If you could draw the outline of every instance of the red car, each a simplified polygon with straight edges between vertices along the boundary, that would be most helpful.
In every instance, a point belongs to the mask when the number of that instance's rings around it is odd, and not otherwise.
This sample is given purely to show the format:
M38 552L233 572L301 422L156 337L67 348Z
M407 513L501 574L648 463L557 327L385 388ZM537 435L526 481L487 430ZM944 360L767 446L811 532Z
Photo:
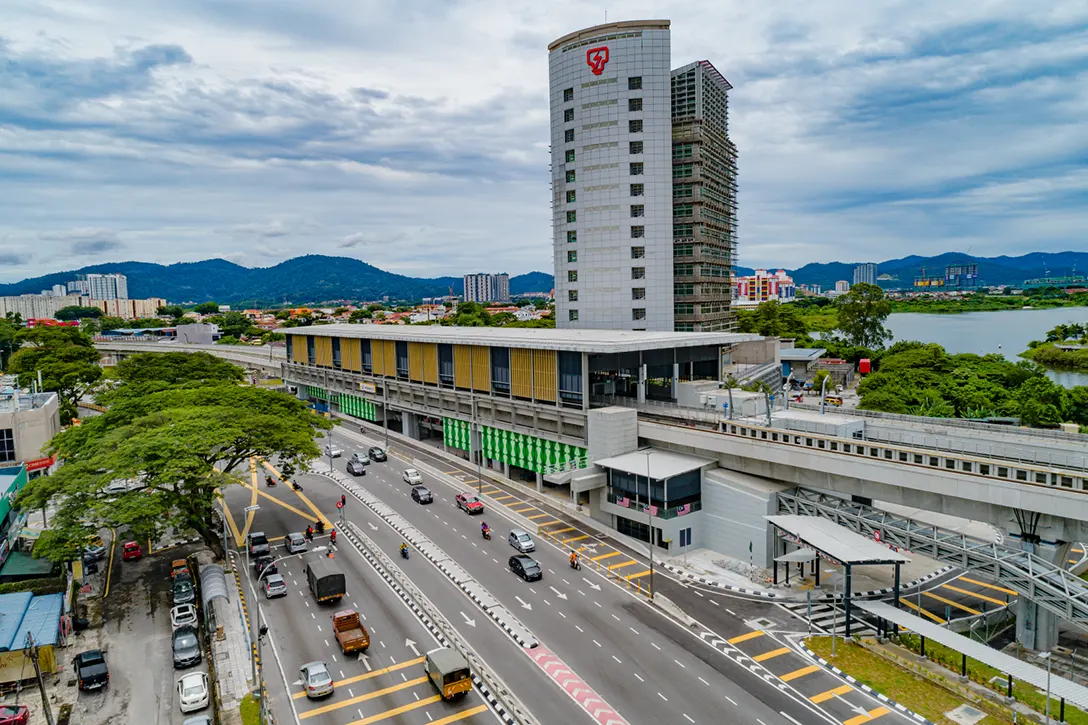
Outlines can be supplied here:
M456 505L467 513L472 514L482 513L485 507L477 497L464 494L456 494Z
M26 725L29 721L29 711L28 707L20 705L4 705L0 707L0 725Z
M130 561L139 560L143 554L142 548L136 541L131 541L123 543L123 561Z

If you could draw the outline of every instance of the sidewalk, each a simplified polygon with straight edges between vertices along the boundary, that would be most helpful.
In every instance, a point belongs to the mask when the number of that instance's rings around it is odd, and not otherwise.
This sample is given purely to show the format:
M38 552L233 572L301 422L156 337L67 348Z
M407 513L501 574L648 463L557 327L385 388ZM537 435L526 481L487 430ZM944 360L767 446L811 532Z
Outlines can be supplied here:
M224 566L227 582L227 600L218 599L212 602L216 624L223 629L222 639L214 632L209 633L212 651L209 664L218 687L220 722L224 725L236 725L241 723L240 706L243 699L255 689L252 674L252 662L254 652L249 633L249 622L244 596L241 592L243 573L236 568L236 552L229 552L230 562L213 562L210 558L200 564L219 563Z

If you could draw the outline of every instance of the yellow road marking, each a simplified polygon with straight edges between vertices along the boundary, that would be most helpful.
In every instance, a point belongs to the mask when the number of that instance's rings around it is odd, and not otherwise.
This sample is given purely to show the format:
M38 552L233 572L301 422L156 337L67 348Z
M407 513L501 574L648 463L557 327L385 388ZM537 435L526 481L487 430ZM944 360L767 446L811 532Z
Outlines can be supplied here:
M925 609L920 607L916 604L904 598L900 598L901 603L940 624L944 624L946 620L944 620Z
M550 516L550 514L543 513L545 514L538 514L533 516L527 517L531 520L534 520Z
M334 687L340 687L375 677L422 663L426 657L421 656L417 658L409 660L390 666L360 675L347 678L334 683ZM292 694L292 699L299 699L305 696L305 691L300 691Z
M550 521L538 523L538 530L543 528L549 526L560 523L558 520L550 520Z
M864 715L858 715L845 721L843 725L860 725L871 721L888 713L888 709L884 707L878 707Z
M756 630L727 640L728 644L738 644L764 635L764 632L760 630Z
M302 712L298 714L299 719L305 719L349 706L414 686L429 681L426 675L415 679L406 681L386 688L354 697Z
M485 711L488 707L485 705L478 705L478 706L433 722L429 725L445 725L462 720Z
M783 647L758 655L753 657L753 660L757 662L761 662L789 653L791 650L787 647Z
M611 552L606 554L605 554L594 557L590 557L592 561L600 561L612 557L621 555L621 552Z
M250 506L257 505L258 493L256 463L252 456L249 461L251 477L251 497ZM254 510L246 513L244 527L241 533L242 540L245 540L251 528L256 511Z
M974 584L1005 593L1011 596L1018 596L1018 593L1012 590L980 581L969 578L965 576L960 576L959 580Z
M931 598L974 615L980 615L981 612L944 597L928 592L923 592L924 595Z
M612 565L607 567L610 572L617 569L623 568L629 566L638 564L638 562L634 560L627 560L627 561L617 564Z
M635 579L651 574L651 570L648 569L641 572L639 572L625 576L624 578L629 581Z
M1002 600L1001 600L968 590L953 586L950 584L945 584L941 587L963 594L969 595L995 604L1001 606L1002 606L1006 603Z
M479 483L479 479L472 478L474 479L466 479L462 480L462 483L466 484L470 484Z
M439 694L414 702L373 715L349 723L349 725L368 725L418 708L423 707L438 701L442 698Z
M507 494L505 495L496 497L492 497L494 501L502 501L508 499L515 498L511 495Z
M447 471L443 472L444 474L449 475L455 475L460 474L463 472L454 470L452 471Z
M333 523L300 491L292 489L297 496L304 502L314 515L325 523L327 527L332 527ZM277 479L283 480L283 476L273 466L263 459L260 459L262 465L275 475ZM254 487L256 487L256 480L254 477ZM309 518L304 513L304 517ZM297 512L299 510L293 509Z
M483 494L490 495L501 492L502 489L495 487L490 487L483 489Z
M573 527L569 527L550 531L548 533L553 535L568 532L576 529ZM542 527L546 524L541 524Z
M568 544L573 542L580 541L591 537L588 535L583 534L569 538L563 539L562 544Z
M811 702L818 704L831 699L837 695L841 695L850 692L853 688L849 685L843 685L833 689L820 693L809 698Z
M226 515L228 524L232 534L233 535L237 545L242 545L242 535L226 502L225 498L222 500L224 511Z
M279 500L279 499L262 491L258 493L272 502L293 512L309 522L313 522L313 517L309 514L291 505Z
M115 549L116 545L116 530L111 528L111 541L109 562L107 572L107 577L104 589L103 598L109 597L108 596L110 588Z
M785 674L780 677L782 681L787 682L817 671L821 669L819 665L810 665Z
M515 508L511 509L512 512L519 513L523 513L529 511L535 510L534 506L528 505L530 506L524 506L521 508ZM516 505L524 503L519 501L518 504L509 504L512 505Z
M1080 548L1072 548L1070 552L1083 554L1084 550Z

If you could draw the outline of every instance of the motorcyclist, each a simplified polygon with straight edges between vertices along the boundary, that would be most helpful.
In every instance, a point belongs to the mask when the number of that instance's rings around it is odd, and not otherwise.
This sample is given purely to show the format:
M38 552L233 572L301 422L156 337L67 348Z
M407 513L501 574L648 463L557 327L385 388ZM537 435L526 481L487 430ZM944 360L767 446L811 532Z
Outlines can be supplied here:
M330 530L330 544L335 544L336 542L336 538L337 534L335 529Z
M265 480L267 486L275 486L276 484L274 480L270 475L266 475Z
M481 522L481 533L484 538L490 539L491 530L486 522Z
M407 558L408 548L406 543L402 542L399 547L400 553L403 558Z
M312 526L308 526L306 530L305 535L308 541L312 541L314 536L314 531Z
M570 563L571 568L577 568L578 564L578 555L577 551L572 550L569 557Z
M314 528L318 534L323 534L325 530L325 525L323 521L319 519L315 523Z

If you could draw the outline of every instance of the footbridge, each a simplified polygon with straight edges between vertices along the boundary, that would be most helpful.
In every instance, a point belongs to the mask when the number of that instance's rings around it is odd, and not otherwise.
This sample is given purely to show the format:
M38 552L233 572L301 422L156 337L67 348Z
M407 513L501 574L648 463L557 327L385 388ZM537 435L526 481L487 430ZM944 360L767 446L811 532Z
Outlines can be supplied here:
M225 345L166 342L154 343L126 341L95 341L95 348L116 361L135 354L151 352L206 352L267 377L279 377L282 372L282 364L285 359L284 349L266 346Z

